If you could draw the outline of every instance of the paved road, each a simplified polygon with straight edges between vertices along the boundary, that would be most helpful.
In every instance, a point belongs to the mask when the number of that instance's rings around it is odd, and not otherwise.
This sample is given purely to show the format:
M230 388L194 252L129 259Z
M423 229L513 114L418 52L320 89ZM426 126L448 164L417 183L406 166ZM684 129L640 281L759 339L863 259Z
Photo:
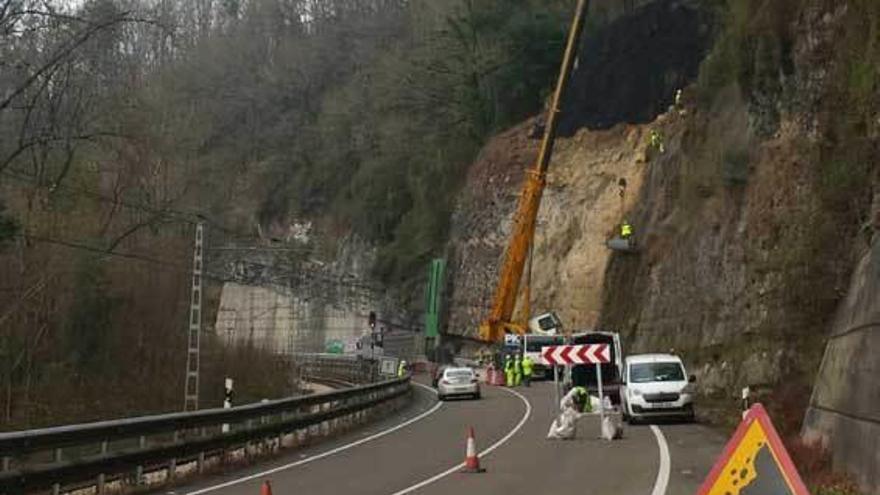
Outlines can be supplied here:
M597 439L599 426L596 418L584 418L579 422L578 438L570 441L549 441L545 438L551 419L551 383L536 383L534 387L511 390L485 387L482 401L451 401L439 404L430 390L419 387L413 404L402 412L362 430L310 449L300 451L254 468L204 480L175 490L177 494L258 495L263 479L271 479L275 495L298 493L402 495L407 493L430 494L452 494L585 493L627 495L681 495L694 493L726 440L700 425L668 425L627 427L624 440L608 443ZM479 451L492 450L481 457L484 474L459 474L456 466L463 461L465 432L470 425L476 429ZM663 448L671 462L660 462Z

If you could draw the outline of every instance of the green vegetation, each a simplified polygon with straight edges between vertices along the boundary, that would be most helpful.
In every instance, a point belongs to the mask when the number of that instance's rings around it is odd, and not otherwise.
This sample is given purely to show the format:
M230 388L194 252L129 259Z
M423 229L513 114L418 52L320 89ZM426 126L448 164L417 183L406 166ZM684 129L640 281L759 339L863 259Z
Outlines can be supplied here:
M256 242L257 232L281 237L291 223L312 221L315 241L289 262L334 253L339 239L353 232L379 250L374 274L392 286L415 288L427 260L442 251L455 195L467 167L488 137L539 110L555 75L572 3L566 0L238 0L217 2L129 0L10 0L0 8L0 194L7 209L0 210L0 418L4 429L180 408L182 396L191 242L196 213L210 219L208 243ZM279 371L261 349L224 352L222 341L204 337L204 369L238 374L243 398L275 396L289 392L286 380L266 378ZM205 400L215 401L222 388L206 381ZM216 301L207 299L206 316L216 312Z
M322 98L310 120L310 138L276 162L275 170L292 180L274 192L275 204L263 204L266 216L286 214L278 205L287 203L291 211L305 216L330 215L350 226L356 233L380 246L376 274L393 283L421 272L426 261L440 249L445 240L453 200L466 168L488 136L538 110L558 64L563 30L559 14L568 12L545 2L518 0L489 1L413 2L402 10L408 20L392 42L374 49L354 67L338 67L347 72Z
M18 224L15 219L6 214L6 209L2 202L0 202L0 248L4 247L17 233L19 228Z

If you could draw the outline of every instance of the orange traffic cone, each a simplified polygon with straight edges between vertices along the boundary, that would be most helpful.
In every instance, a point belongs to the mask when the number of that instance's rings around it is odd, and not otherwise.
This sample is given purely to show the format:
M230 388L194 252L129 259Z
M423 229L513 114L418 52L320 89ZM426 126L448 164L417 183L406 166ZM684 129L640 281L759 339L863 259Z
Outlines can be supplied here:
M465 465L461 472L466 473L478 473L485 472L485 469L480 467L479 458L476 451L475 436L473 427L470 427L469 430L467 440Z
M261 486L261 491L260 495L272 495L272 490L270 482L268 480L264 480L264 481Z

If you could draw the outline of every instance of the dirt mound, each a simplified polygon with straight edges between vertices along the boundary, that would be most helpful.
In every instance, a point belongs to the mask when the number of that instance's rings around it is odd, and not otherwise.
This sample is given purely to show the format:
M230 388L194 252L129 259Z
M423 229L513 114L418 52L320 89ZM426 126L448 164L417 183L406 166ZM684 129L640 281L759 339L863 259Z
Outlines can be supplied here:
M620 123L647 123L666 110L673 101L676 90L684 87L698 76L699 66L713 42L714 18L704 3L679 0L659 0L636 10L633 14L619 18L595 34L585 37L581 44L578 66L572 76L559 129L561 136L572 136L579 128L606 129Z

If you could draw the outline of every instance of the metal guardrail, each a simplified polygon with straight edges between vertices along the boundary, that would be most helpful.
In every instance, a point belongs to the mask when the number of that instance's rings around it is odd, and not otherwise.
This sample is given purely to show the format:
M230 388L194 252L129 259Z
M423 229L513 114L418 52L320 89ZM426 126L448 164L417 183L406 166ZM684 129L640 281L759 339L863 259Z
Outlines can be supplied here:
M195 470L202 472L207 457L215 457L257 442L267 442L279 447L285 435L297 434L319 425L328 426L333 419L362 417L366 411L408 394L411 388L409 376L318 394L245 405L226 409L213 409L139 417L0 434L0 493L9 495L50 488L54 492L84 486L95 486L99 494L104 493L106 483L111 479L136 486L144 484L146 473L165 470L167 479L174 480L179 465L195 463ZM351 382L369 380L371 363L359 361L355 363L318 357L304 367L315 377L328 372L328 379Z
M311 379L317 379L317 381L332 381L353 384L373 383L379 378L376 362L350 355L326 354L294 354L293 359L300 371L300 377L307 381Z

